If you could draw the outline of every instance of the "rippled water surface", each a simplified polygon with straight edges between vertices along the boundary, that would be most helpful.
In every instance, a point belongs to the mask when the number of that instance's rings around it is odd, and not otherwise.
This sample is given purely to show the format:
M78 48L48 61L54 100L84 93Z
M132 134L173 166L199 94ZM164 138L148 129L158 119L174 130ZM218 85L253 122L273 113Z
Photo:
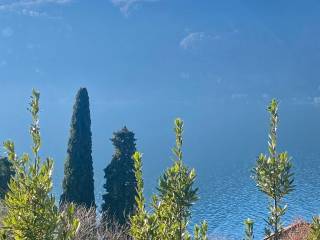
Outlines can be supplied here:
M187 166L194 167L197 174L197 183L200 199L193 208L193 218L190 226L203 220L208 220L209 232L210 236L215 236L219 239L236 240L243 240L243 221L248 218L254 219L255 239L263 239L264 219L268 216L267 203L267 198L258 190L250 176L250 169L255 165L255 158L261 151L265 151L267 146L268 115L265 110L265 105L250 105L244 107L240 105L230 106L224 106L225 110L219 112L216 108L208 109L208 113L203 115L196 115L196 109L190 112L189 120L186 116L184 151L184 160ZM318 125L320 121L320 113L319 108L282 104L278 151L286 149L293 158L296 190L287 197L288 209L283 222L286 226L299 217L310 221L312 216L320 213L320 154L319 149L320 137L320 129ZM139 151L143 152L143 175L145 186L145 193L147 200L154 193L158 178L163 171L172 164L170 149L174 143L174 136L169 124L168 129L156 128L163 123L156 123L153 131L149 134L137 133ZM100 149L94 149L95 179L96 186L95 190L97 206L101 206L101 197L104 192L103 185L105 183L103 170L110 160L112 155L112 146L105 144L111 148L109 152L104 149L105 145ZM63 162L59 161L55 177L55 188L59 196L63 174Z
M208 220L210 236L220 239L225 239L238 240L243 238L243 221L249 217L255 221L254 227L256 239L262 239L264 226L263 218L267 216L267 200L265 196L257 190L254 182L250 177L250 165L236 165L226 164L225 167L219 167L210 173L203 176L199 176L198 183L201 188L200 191L201 198L194 207L194 213L193 222L199 222L204 219ZM320 159L316 157L300 158L294 162L295 166L295 178L296 190L287 197L286 201L289 207L286 215L284 219L285 225L296 219L305 219L309 220L314 215L320 213Z

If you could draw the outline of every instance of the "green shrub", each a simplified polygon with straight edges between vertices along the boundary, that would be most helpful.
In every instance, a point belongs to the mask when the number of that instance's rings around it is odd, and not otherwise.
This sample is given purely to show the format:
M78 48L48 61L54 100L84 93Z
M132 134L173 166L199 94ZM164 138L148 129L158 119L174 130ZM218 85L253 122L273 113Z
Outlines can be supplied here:
M259 189L268 196L270 200L269 209L270 215L266 221L268 225L266 228L266 235L268 236L274 233L273 238L275 240L279 240L282 228L281 218L285 213L287 209L287 205L282 204L284 196L294 190L293 181L294 181L293 174L291 171L292 165L289 156L287 152L277 153L276 149L277 143L277 131L279 118L278 115L278 102L273 98L268 108L270 115L270 128L268 146L269 156L261 153L258 158L256 165L253 170L254 175L253 177Z
M182 149L183 121L176 118L175 123L176 145L173 149L175 159L173 165L165 171L165 172L160 178L158 188L158 194L153 196L151 206L154 211L148 212L145 208L145 199L143 195L142 164L142 155L137 152L133 156L135 163L135 174L137 182L137 198L136 196L137 207L135 215L131 217L131 227L130 232L132 237L136 240L186 240L192 238L188 232L187 228L191 215L190 207L195 203L198 198L197 191L199 189L193 187L196 176L194 169L191 170L186 167L182 161L183 157ZM201 226L195 225L193 240L207 240L207 225L205 221Z
M320 240L320 217L313 217L313 221L310 228L310 231L308 236L308 240Z
M4 146L7 152L9 161L12 163L15 173L14 177L11 178L9 185L9 190L6 195L3 203L7 212L2 221L1 239L13 239L17 240L28 239L65 240L73 238L79 225L78 220L73 217L74 210L74 206L70 205L66 210L60 213L55 203L55 199L51 192L52 188L52 181L51 177L53 168L53 160L48 158L42 164L39 153L41 142L38 112L39 114L39 102L40 94L33 89L29 111L32 116L32 123L30 129L30 133L33 143L32 148L33 156L32 160L28 154L24 153L21 157L17 157L14 143L11 141L4 142Z

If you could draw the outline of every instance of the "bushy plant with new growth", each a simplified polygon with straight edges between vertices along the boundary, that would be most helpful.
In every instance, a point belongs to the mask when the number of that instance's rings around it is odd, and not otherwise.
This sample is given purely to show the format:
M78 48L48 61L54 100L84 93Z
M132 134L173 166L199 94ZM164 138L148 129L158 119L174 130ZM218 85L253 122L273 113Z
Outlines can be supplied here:
M280 238L281 231L283 228L281 218L285 213L287 209L287 205L283 205L283 198L289 193L294 190L294 184L293 186L294 179L292 171L292 164L287 152L277 153L276 146L277 148L277 131L279 119L278 114L278 102L273 98L268 108L270 115L270 128L268 146L269 155L260 154L257 160L256 165L253 170L253 177L259 189L269 197L270 202L268 207L270 215L266 220L267 224L266 231L266 235L269 236L273 233L273 240L279 240Z
M159 181L158 194L153 196L152 205L153 212L148 212L145 208L145 199L143 195L142 162L142 157L140 153L135 153L133 157L135 162L135 174L137 182L137 195L136 197L137 207L135 215L131 217L131 227L130 232L132 237L137 240L185 240L192 239L192 236L188 233L187 228L191 215L190 207L195 203L198 198L197 191L199 189L193 187L196 176L194 169L190 170L183 163L182 145L183 141L183 121L180 119L176 119L175 124L176 144L173 151L175 157L173 165L164 172ZM201 226L195 225L193 240L207 240L207 225L205 221Z
M39 122L39 102L40 94L33 89L29 111L32 117L32 123L30 129L30 133L33 143L32 147L33 159L28 154L24 153L20 158L16 155L14 142L10 141L5 142L4 146L8 155L8 159L12 163L15 173L11 179L9 185L9 190L5 196L3 204L7 211L2 221L1 235L1 239L13 239L17 240L28 239L65 240L73 239L79 224L78 220L73 217L74 211L74 206L70 205L66 210L60 213L55 203L55 199L51 192L52 188L52 180L53 160L48 158L42 163L39 153L41 142Z
M307 239L310 240L320 240L320 217L313 217L313 221L311 225L309 234Z

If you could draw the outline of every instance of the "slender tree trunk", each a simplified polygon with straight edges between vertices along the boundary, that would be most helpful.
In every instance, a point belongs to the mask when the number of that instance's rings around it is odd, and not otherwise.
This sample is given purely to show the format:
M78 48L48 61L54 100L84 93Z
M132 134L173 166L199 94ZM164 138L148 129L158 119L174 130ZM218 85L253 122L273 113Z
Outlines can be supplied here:
M179 240L182 240L182 215L181 213L182 211L180 206L179 213Z
M275 226L274 231L275 229L274 236L274 240L279 240L278 225L278 216L277 212L278 204L277 198L276 196L274 200L275 214Z

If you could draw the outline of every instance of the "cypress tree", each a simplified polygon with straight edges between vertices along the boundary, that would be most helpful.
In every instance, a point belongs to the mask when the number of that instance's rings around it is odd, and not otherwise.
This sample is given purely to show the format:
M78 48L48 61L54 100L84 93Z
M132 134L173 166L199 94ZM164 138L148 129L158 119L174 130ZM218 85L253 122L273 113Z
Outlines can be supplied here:
M68 144L67 157L65 163L64 169L63 192L59 203L70 202L87 207L95 206L94 191L93 166L92 155L91 123L89 105L89 96L86 88L80 88L76 96L76 100L73 108L73 112L70 129L70 136Z
M10 180L11 176L15 175L12 167L12 163L5 157L0 157L0 199L4 199L6 192L7 194L8 188L8 184Z
M120 224L126 224L128 221L135 208L135 200L137 183L134 172L134 162L132 157L136 150L136 147L134 133L130 131L125 127L119 131L115 132L111 141L115 148L111 163L104 169L106 182L104 186L106 192L103 196L102 210L104 218L107 217L115 220Z

